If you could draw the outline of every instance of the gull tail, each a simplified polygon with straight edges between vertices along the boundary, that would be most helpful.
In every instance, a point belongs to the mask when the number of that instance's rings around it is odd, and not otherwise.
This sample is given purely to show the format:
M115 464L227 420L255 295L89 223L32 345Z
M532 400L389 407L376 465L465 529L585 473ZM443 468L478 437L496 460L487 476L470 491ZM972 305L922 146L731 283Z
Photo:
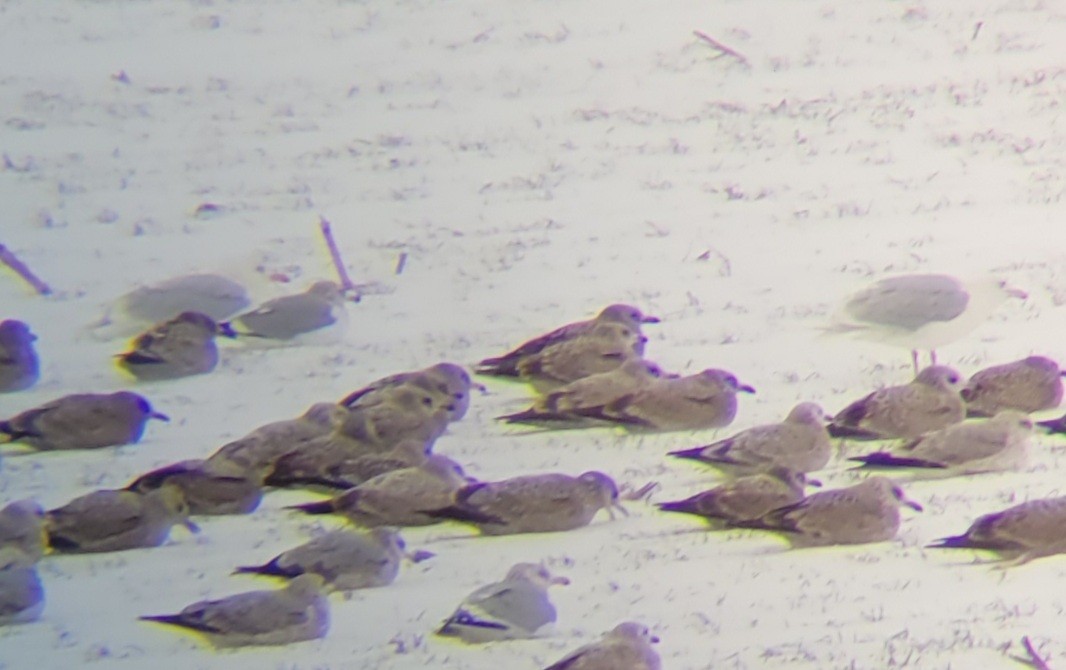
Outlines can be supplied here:
M875 452L865 456L848 458L849 461L862 463L861 468L892 468L903 467L920 468L943 469L948 467L941 463L918 458L913 458L897 456L887 452Z
M506 631L509 627L501 623L478 618L466 610L460 608L447 620L443 624L436 632L437 635L446 636L456 636L461 637L463 633L463 629L475 628Z
M692 514L699 514L695 504L691 499L659 503L656 505L662 511Z
M478 511L471 508L454 505L432 510L419 510L419 512L433 518L446 519L476 524L484 524L507 525L504 520L496 516Z
M953 548L976 549L993 549L998 548L990 546L986 543L975 541L965 534L964 535L952 536L937 539L932 543L925 545L925 548Z
M540 411L533 409L529 409L523 411L511 414L498 416L496 419L508 423L536 423L575 420L574 416L565 413Z
M866 430L854 427L831 423L827 427L830 436L834 438L847 438L864 441L885 439L884 437L876 433Z
M175 626L204 633L218 633L217 629L204 624L189 620L183 617L179 613L174 615L164 615L142 616L138 618L141 620Z
M268 563L257 566L239 566L233 572L233 574L255 574L290 578L294 578L304 573L304 571L297 567L282 567L276 558Z
M478 375L499 377L518 378L520 374L515 360L511 360L506 357L499 357L497 358L490 358L480 361L474 371Z
M1030 560L1033 556L1022 544L1007 540L979 539L970 534L940 538L925 548L950 548L973 549L1009 553L1020 553L1024 556L1030 556L1026 560Z
M287 506L286 509L291 509L298 510L311 515L321 515L334 513L335 509L332 500L323 501Z
M1063 416L1056 419L1041 421L1037 422L1038 425L1046 429L1050 433L1066 434L1066 415Z

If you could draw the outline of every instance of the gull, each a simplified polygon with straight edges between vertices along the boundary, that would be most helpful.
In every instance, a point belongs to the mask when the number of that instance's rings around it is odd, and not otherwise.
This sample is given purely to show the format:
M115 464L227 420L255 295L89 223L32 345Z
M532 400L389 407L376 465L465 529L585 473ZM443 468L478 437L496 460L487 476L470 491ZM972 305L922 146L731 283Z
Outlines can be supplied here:
M44 555L47 542L47 536L45 530L45 512L39 504L31 500L17 500L0 509L0 549L11 547L18 550L33 561L39 559Z
M328 500L288 507L309 514L340 514L355 524L367 527L390 526L423 526L438 523L441 519L427 514L423 510L444 507L451 502L455 493L464 485L469 483L460 466L451 459L439 454L432 454L421 465L385 473L356 486Z
M926 433L961 422L965 417L965 407L958 390L961 376L952 368L934 365L924 369L908 384L880 389L850 404L833 418L829 426L830 436L860 439L916 438Z
M449 415L454 409L452 404L438 404L431 393L413 386L405 386L392 393L386 401L365 406L357 405L350 409L338 427L338 432L365 445L367 451L387 451L401 441L412 440L431 443L445 431L449 423Z
M224 459L209 460L205 459L189 459L158 468L140 476L127 485L126 490L144 493L169 485L180 489L188 506L189 513L195 515L223 515L252 513L259 505L263 496L260 478L237 465Z
M392 583L398 575L401 559L407 557L405 543L394 528L380 527L366 532L347 529L334 530L280 554L263 565L237 567L235 574L257 574L292 579L303 574L310 573L321 575L326 589L338 591L345 591L384 586Z
M417 440L404 440L387 452L365 453L360 444L349 439L328 436L313 440L277 459L271 472L264 480L265 485L280 487L295 486L318 486L350 488L379 475L406 467L416 466L424 462L430 453L431 445Z
M65 553L96 553L159 546L166 540L173 525L181 523L192 532L198 532L197 526L188 520L188 508L181 490L173 486L166 486L143 494L125 490L98 490L75 499L63 506L47 512L45 524L49 544L55 551Z
M207 459L211 461L227 461L250 473L266 476L278 458L310 440L329 434L338 428L348 416L348 409L333 403L316 403L310 407L299 417L266 424L255 429L245 436L222 446Z
M549 599L548 590L551 585L569 585L568 578L552 575L542 564L522 562L512 566L503 580L478 588L466 597L462 603L437 631L437 635L457 638L469 643L482 643L535 637L538 630L555 622L557 617L556 609Z
M606 634L597 642L583 646L544 670L661 670L661 659L652 646L659 641L658 637L652 635L647 627L637 622L623 622Z
M0 547L0 626L31 622L37 620L43 611L45 600L43 588L35 566L35 560L14 547Z
M541 392L548 392L560 386L594 374L613 370L628 360L642 358L647 338L640 331L619 323L605 323L597 325L587 333L550 345L543 350L524 358L516 364L518 378L528 383Z
M891 468L922 468L943 470L951 474L970 474L1021 469L1027 463L1029 442L1034 426L1027 414L1014 410L1004 410L991 419L960 423L927 434L890 451L881 451L848 460L862 463L864 467Z
M1066 496L1028 501L1001 511L980 516L962 535L941 538L927 548L961 548L994 551L1005 559L1010 559L1014 565L1020 565L1038 558L1066 552Z
M682 500L657 504L660 510L683 513L699 516L719 527L724 522L736 522L756 519L775 509L799 502L804 498L804 489L807 481L804 475L784 468L774 467L767 471L741 477L711 489Z
M39 360L33 344L37 339L25 322L9 319L0 322L0 393L14 392L24 390L34 385L39 377Z
M121 391L109 394L88 393L67 395L35 408L25 411L6 421L0 421L0 434L6 434L9 440L23 443L41 451L91 449L135 443L140 441L149 418L169 422L168 416L153 409L148 400L136 393Z
M203 635L216 647L225 648L254 645L282 645L324 637L329 630L330 621L328 601L322 590L323 580L319 575L305 574L292 579L285 588L278 590L261 590L237 594L223 599L198 601L171 615L141 616L141 620L176 626Z
M965 281L945 274L910 274L884 278L850 296L827 331L838 333L851 333L860 338L911 349L915 374L919 371L918 350L930 351L932 364L936 364L935 349L961 338L987 319L997 307L1009 297L1025 298L1027 294L1009 287L1000 280L987 276Z
M902 490L888 478L873 476L854 486L815 493L794 504L775 509L753 520L735 522L734 526L781 532L795 547L862 544L894 539L900 525L900 506L905 505L917 511L922 511L921 505L906 498Z
M1057 407L1062 399L1064 391L1062 377L1064 373L1056 362L1044 356L1031 356L1009 363L990 367L975 373L964 386L960 393L966 403L968 416L992 416L1002 409L1012 409L1030 413Z
M669 452L673 456L694 460L730 471L743 473L764 472L774 468L781 468L799 473L806 473L821 469L828 463L833 449L825 426L826 414L817 403L803 402L794 407L783 422L753 427L724 440L709 445L682 450Z
M575 416L575 412L603 407L625 395L635 392L652 381L664 376L662 369L653 362L638 358L627 360L616 368L579 379L564 385L539 398L531 407L523 411L498 417L497 418L508 423L569 422L582 421L581 417Z
M683 377L664 377L653 380L638 389L600 407L574 411L575 415L599 420L637 429L666 432L717 428L729 425L737 414L737 392L754 394L756 389L740 383L732 373L717 369L707 369L698 373Z
M619 492L614 480L601 472L591 471L575 477L556 473L522 476L500 481L471 484L455 492L453 504L436 509L422 508L430 517L460 521L473 524L485 535L500 535L571 530L588 525L601 509L625 511L618 502Z
M153 324L169 320L183 312L192 311L203 313L216 321L224 320L248 306L250 302L246 289L240 284L224 276L204 273L175 277L150 286L141 286L116 299L99 322L93 325L93 329L110 331L105 337L126 333L131 325L139 323ZM114 324L115 328L104 328Z
M396 390L405 386L411 386L429 392L438 406L447 408L449 421L458 421L464 417L469 407L471 389L476 387L484 391L484 387L479 384L474 384L468 372L462 367L452 363L444 362L419 370L399 373L387 376L349 394L338 403L350 409L385 402Z
M623 304L614 304L606 307L593 319L565 325L528 341L502 356L483 359L478 365L477 374L507 377L521 377L519 365L533 356L565 342L584 337L604 324L620 325L639 336L641 324L658 323L659 319L652 316L644 315L638 308Z
M305 486L331 486L326 482L328 470L333 466L347 459L372 455L382 459L382 454L371 450L366 444L335 431L302 442L273 459L263 479L263 485L276 487Z
M119 366L141 381L163 380L208 373L216 367L219 357L215 335L226 335L210 317L198 312L184 312L168 321L158 324L135 339L131 351L118 355Z
M344 305L345 295L340 285L331 281L317 281L303 293L279 297L268 301L253 310L221 324L223 330L234 336L264 338L274 340L292 340L296 337L324 329L345 319Z

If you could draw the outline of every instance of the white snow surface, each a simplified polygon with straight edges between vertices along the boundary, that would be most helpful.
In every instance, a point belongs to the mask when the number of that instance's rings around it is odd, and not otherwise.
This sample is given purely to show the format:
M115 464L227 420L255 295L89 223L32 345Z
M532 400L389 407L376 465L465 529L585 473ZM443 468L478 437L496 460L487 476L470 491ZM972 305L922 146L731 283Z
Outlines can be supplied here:
M527 434L492 419L529 403L527 388L492 382L435 446L481 479L598 469L633 485L659 481L653 502L682 498L720 482L715 474L663 455L783 417L798 401L815 400L832 413L875 388L912 377L907 352L821 333L841 299L880 277L903 272L994 273L1030 295L1004 304L985 324L937 353L964 374L1036 353L1066 361L1066 114L1066 8L1060 1L996 0L967 3L757 0L529 0L229 0L9 0L0 7L1 241L54 288L54 296L38 297L11 272L0 273L0 318L23 318L39 334L42 380L28 391L0 396L3 418L66 393L136 388L173 421L151 424L142 444L88 453L6 454L0 469L0 503L31 496L50 508L99 487L118 487L149 468L202 455L266 422L294 416L316 401L334 400L380 376L448 360L468 365L614 302L630 302L664 320L648 329L647 357L678 373L725 367L756 389L727 430L633 437L607 429ZM1065 667L1063 556L1004 571L990 569L987 555L922 549L932 539L961 532L980 514L1063 491L1063 438L1040 436L1027 472L903 483L925 513L907 511L896 541L857 547L791 550L779 539L746 531L704 532L697 521L629 502L630 516L559 534L479 539L461 525L404 530L408 545L438 556L403 570L393 586L331 597L333 624L326 639L283 647L216 652L137 616L174 612L190 602L273 585L272 581L229 574L236 565L261 562L340 522L281 509L313 494L272 491L253 515L202 519L198 537L177 527L164 547L92 556L47 556L40 565L48 602L40 622L0 630L0 668L542 668L627 618L647 622L659 636L664 668L1013 668L1026 634L1054 666ZM317 227L327 217L355 281L369 285L340 341L272 349L226 344L220 366L210 375L136 386L112 365L125 341L97 339L88 330L110 301L135 287L194 272L221 272L244 282L260 302L335 275ZM573 584L553 590L559 623L538 639L465 647L430 635L466 594L523 560L542 561ZM830 488L858 481L839 458L817 476ZM735 51L725 55L693 32L699 30Z

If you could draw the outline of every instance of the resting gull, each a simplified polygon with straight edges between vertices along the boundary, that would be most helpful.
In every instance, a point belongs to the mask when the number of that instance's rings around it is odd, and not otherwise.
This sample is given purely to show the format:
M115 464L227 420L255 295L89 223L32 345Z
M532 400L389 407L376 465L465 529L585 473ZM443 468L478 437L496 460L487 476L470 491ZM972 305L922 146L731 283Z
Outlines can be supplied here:
M902 490L886 477L873 476L854 486L815 493L797 503L776 509L754 520L737 522L736 526L781 532L795 547L861 544L890 540L896 536L901 522L899 507L905 505L917 511L922 511L921 505L906 498Z
M1025 466L1028 459L1028 446L1033 427L1032 421L1026 414L1013 410L1004 410L991 419L963 422L925 435L890 451L881 451L848 460L863 463L862 467L935 469L948 475L1017 470Z
M942 538L927 547L932 548L964 548L993 551L1005 559L1012 559L1016 566L1038 558L1066 552L1066 496L1028 501L1001 511L981 516L961 535Z
M952 368L934 365L924 369L908 384L883 388L854 401L834 416L829 426L829 433L834 437L847 437L858 439L916 438L928 432L941 429L960 422L965 418L965 406L959 393L960 375Z
M284 552L262 565L237 567L235 573L257 574L292 579L306 573L319 574L324 580L327 590L346 591L390 585L396 579L402 557L416 560L407 554L404 541L394 528L380 527L367 531L345 528L331 531Z
M669 452L669 455L698 461L733 472L748 473L766 471L779 466L801 474L821 469L828 463L832 450L829 434L825 426L826 414L818 404L804 401L793 408L783 422L758 426L743 431L729 438L705 446Z
M657 504L660 510L671 512L683 513L701 517L711 523L712 527L722 526L722 522L734 523L758 518L774 509L800 502L805 496L804 489L808 481L804 474L781 468L774 468L768 471L741 477L685 499Z
M636 622L623 622L603 636L599 641L583 646L547 668L546 670L660 670L662 666L659 655L652 646L660 640L644 625Z
M16 320L0 321L0 393L24 390L36 383L39 377L39 360L33 344L37 338L24 322Z
M1064 373L1055 360L1042 356L1030 356L1023 359L986 368L974 374L960 392L967 406L967 413L971 416L994 416L999 410L1011 409L1029 413L1055 408L1060 404L1064 391L1062 377Z
M228 336L219 329L218 324L207 315L197 312L184 312L168 321L158 324L135 339L131 350L118 356L120 366L139 380L148 381L177 378L209 372L215 368L220 358L215 340L216 335Z
M304 574L295 578L283 589L246 592L218 600L207 600L193 603L174 615L141 616L142 620L172 625L204 635L211 643L220 648L254 645L280 645L324 637L329 629L329 603L323 591L323 578L315 574Z
M536 563L519 563L511 567L503 580L479 588L467 596L462 603L437 631L438 635L457 638L469 643L481 643L534 637L538 630L556 621L556 610L548 596L548 588L553 585L569 585L567 578L551 574L544 566Z
M126 391L107 394L88 393L66 395L43 405L27 410L5 421L0 421L0 436L5 435L9 441L23 443L41 451L91 449L136 443L140 440L149 419L169 421L167 416L153 409L147 399L138 394Z

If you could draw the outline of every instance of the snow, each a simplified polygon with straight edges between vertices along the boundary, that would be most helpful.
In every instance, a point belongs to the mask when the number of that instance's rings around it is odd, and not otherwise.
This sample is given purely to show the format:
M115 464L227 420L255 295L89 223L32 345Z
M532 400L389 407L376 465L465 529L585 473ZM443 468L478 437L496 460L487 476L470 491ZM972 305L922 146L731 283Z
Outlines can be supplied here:
M832 413L873 388L910 379L907 352L820 334L841 299L882 276L901 272L994 273L1030 294L938 354L964 373L1036 353L1063 360L1066 252L1063 6L1039 1L794 3L787 0L508 2L473 0L40 2L12 0L0 7L2 242L57 290L52 298L37 297L11 273L0 274L0 317L24 319L38 334L43 378L32 390L0 397L0 417L68 393L129 388L111 362L125 343L96 339L88 330L110 301L137 286L192 272L225 272L264 300L333 276L317 219L329 219L353 277L370 285L340 344L263 349L228 346L213 374L137 387L173 422L151 425L143 444L84 454L6 455L0 474L0 503L30 496L51 507L98 487L118 486L154 466L203 455L265 422L295 416L315 401L336 399L380 376L448 360L469 364L613 302L630 302L664 319L649 329L648 357L678 373L723 366L757 389L728 430L630 437L608 430L525 435L492 419L529 401L524 388L494 383L435 446L482 478L598 468L626 482L659 481L658 500L676 499L716 484L715 476L663 455L781 417L799 400L817 400ZM789 552L781 541L743 531L703 533L695 523L630 503L631 516L559 535L475 539L459 525L406 530L407 544L438 556L403 570L393 586L332 598L334 624L327 639L280 648L216 653L135 617L263 586L265 581L228 575L235 565L264 560L307 539L319 523L280 509L310 495L273 491L251 516L204 519L199 537L177 528L164 548L94 556L48 557L40 565L48 600L41 622L0 631L0 667L451 668L541 668L625 619L640 619L655 629L666 668L1013 667L1024 634L1062 666L1063 558L995 572L976 554L925 552L924 543L963 530L976 516L1028 499L1061 494L1062 438L1040 437L1028 472L904 484L926 513L908 513L895 543ZM518 560L543 560L574 583L552 593L561 615L556 630L536 640L464 648L429 635L471 588L499 579ZM856 480L837 459L818 477L831 487ZM744 56L746 64L716 50L693 33L700 30Z

